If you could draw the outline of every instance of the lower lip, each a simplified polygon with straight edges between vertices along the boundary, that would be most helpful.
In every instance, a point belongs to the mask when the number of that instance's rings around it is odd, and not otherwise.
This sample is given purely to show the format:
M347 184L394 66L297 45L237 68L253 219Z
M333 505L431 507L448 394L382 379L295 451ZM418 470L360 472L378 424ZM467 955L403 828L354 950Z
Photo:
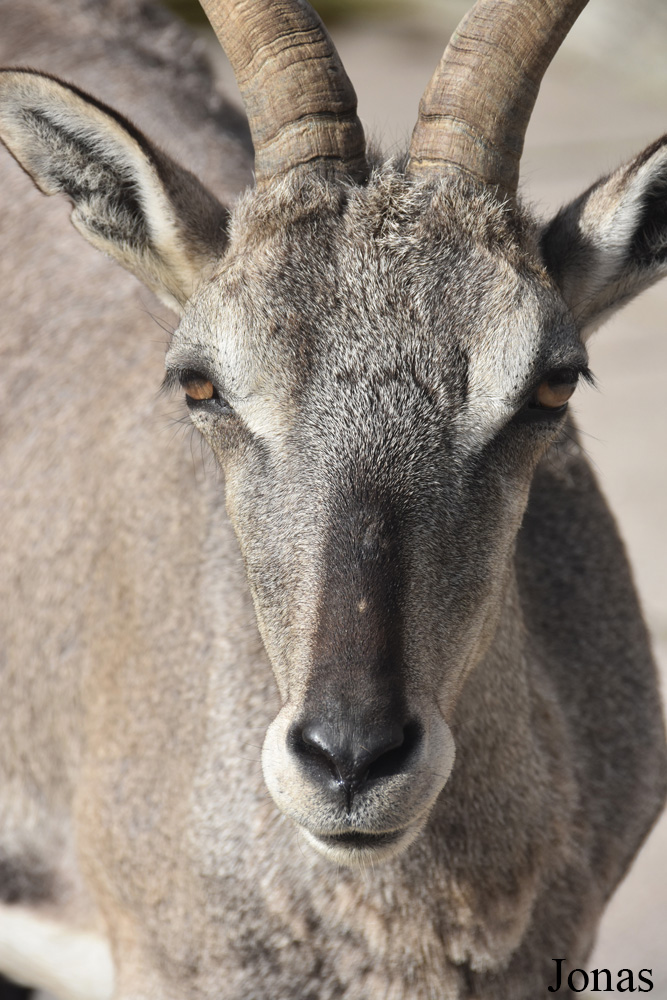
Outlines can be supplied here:
M318 835L316 839L326 846L350 849L376 849L388 846L395 843L403 837L405 831L393 831L388 833L376 834L353 831L335 835Z

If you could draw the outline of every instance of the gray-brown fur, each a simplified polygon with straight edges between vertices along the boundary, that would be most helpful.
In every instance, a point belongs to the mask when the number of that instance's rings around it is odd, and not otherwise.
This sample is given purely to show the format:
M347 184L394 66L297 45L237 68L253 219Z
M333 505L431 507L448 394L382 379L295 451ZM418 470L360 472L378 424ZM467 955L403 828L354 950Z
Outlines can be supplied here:
M160 211L198 239L115 248L114 254L184 312L166 357L170 383L192 370L215 384L221 397L192 406L191 416L224 471L225 485L168 421L177 403L155 395L164 359L136 284L65 225L61 201L41 199L8 156L1 159L3 219L0 276L3 286L6 399L0 485L6 540L0 555L3 619L0 865L10 906L108 937L115 960L117 1000L259 1000L288 997L317 1000L532 1000L547 988L554 956L585 964L602 910L662 806L665 794L665 742L654 666L621 543L569 419L537 412L529 404L546 373L587 365L582 334L615 306L664 273L660 207L648 218L667 172L659 144L544 227L464 175L413 181L393 164L378 165L367 185L299 170L232 201L222 173L230 156L244 182L242 147L207 94L212 84L178 32L177 58L190 66L187 102L170 85L174 38L145 17L141 45L132 18L108 5L103 33L85 3L70 20L63 49L35 30L42 4L32 0L7 19L14 48L1 55L66 76L131 116L172 153L174 135L206 186L221 199L215 228L197 228L178 182L187 176L143 140L123 147L135 205L168 176ZM340 791L308 733L357 747L379 727L406 735L392 771ZM375 848L330 848L323 839L342 831L401 832L374 866ZM36 94L68 109L69 92L35 79ZM35 163L34 135L13 132L16 155ZM104 135L117 136L118 121L91 114ZM132 233L161 229L149 212ZM62 39L62 11L43 29ZM120 189L100 188L105 213ZM196 264L202 277L193 295L185 292ZM77 74L75 52L84 50L92 60ZM95 213L89 224L75 224L94 243ZM58 167L75 180L68 153Z

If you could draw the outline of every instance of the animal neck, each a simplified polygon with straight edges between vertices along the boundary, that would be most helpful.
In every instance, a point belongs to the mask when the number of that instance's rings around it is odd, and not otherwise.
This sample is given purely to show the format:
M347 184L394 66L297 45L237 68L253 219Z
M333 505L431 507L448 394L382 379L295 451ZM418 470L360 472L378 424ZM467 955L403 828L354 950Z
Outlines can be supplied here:
M441 818L451 809L454 823L461 821L480 858L502 854L508 871L532 869L561 841L569 838L568 824L577 807L573 765L568 753L567 723L550 678L525 626L516 574L512 571L496 632L484 656L468 676L459 696L451 724L457 750L456 762L437 809ZM475 788L475 811L479 819L471 825L470 790ZM525 856L521 851L531 843L531 848Z

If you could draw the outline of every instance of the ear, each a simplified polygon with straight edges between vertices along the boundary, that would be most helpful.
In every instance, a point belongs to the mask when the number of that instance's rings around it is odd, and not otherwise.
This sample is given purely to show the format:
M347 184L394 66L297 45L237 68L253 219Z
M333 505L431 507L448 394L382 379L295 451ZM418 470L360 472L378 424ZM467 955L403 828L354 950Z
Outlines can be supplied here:
M0 138L42 192L49 195L61 192L68 196L74 207L71 218L76 229L96 247L113 257L180 313L206 267L221 256L225 249L228 211L191 175L150 144L134 126L110 109L75 88L43 74L22 70L0 70Z
M667 135L652 145L627 165L599 182L559 213L543 232L542 243L544 261L585 335L589 334L609 315L667 272Z

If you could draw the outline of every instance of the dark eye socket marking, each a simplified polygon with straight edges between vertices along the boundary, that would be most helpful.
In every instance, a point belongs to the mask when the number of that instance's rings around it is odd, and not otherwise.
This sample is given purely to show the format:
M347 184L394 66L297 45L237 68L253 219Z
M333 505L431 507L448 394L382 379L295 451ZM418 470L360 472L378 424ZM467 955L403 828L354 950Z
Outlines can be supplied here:
M545 374L536 386L524 406L517 412L516 416L520 421L541 420L549 420L562 416L567 409L568 403L576 388L580 378L593 385L593 376L586 366L579 367L565 367L553 369Z

